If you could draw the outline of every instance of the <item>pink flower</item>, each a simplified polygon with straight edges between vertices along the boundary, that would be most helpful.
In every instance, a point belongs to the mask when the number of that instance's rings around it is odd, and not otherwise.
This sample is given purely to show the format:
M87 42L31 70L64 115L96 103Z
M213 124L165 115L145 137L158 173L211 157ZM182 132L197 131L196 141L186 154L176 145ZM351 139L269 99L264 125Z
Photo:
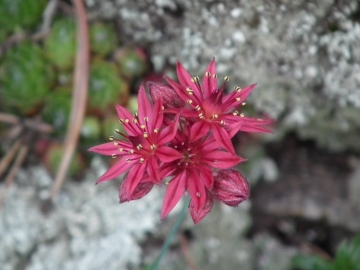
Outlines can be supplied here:
M189 119L198 119L193 128L194 133L190 140L194 141L204 136L211 131L216 141L225 149L235 154L233 146L230 139L239 131L252 132L272 132L261 126L273 122L273 120L268 120L249 118L235 110L240 105L245 105L244 101L255 87L255 84L242 88L236 87L232 93L226 95L225 90L226 81L229 81L229 77L225 76L223 85L219 88L218 85L214 58L206 70L206 71L201 85L198 77L191 77L179 61L177 65L177 74L180 84L179 84L167 77L166 78L170 86L176 91L177 95L173 99L177 102L178 97L189 105L181 109L175 108L174 102L167 99L162 98L163 102L168 103L166 112L177 113L181 110L181 115ZM165 95L171 95L169 90ZM152 92L156 92L153 88Z
M112 156L114 158L120 158L120 160L102 175L97 182L98 183L115 178L126 172L128 172L122 185L120 193L123 201L126 200L134 199L141 194L138 189L145 186L141 182L144 178L146 173L150 182L157 183L161 180L159 177L159 162L170 162L180 157L179 152L165 145L176 136L178 116L170 126L163 127L163 117L161 100L156 101L154 105L151 105L147 97L143 85L139 89L138 104L139 110L138 114L133 115L122 106L116 105L117 113L128 135L121 134L118 130L114 131L127 139L124 141L110 136L111 142L93 147L88 150L94 152L104 155ZM150 185L146 185L146 191Z
M213 169L219 169L230 168L244 160L237 156L229 152L220 149L220 144L211 136L207 136L194 140L190 140L190 138L196 128L195 124L190 126L188 122L181 122L179 131L169 145L175 149L180 153L181 157L164 165L161 169L165 174L173 177L168 183L162 209L162 219L165 218L178 202L184 193L188 191L191 198L191 213L195 222L200 221L199 217L204 217L206 212L209 207L209 203L208 190L212 189L214 182Z

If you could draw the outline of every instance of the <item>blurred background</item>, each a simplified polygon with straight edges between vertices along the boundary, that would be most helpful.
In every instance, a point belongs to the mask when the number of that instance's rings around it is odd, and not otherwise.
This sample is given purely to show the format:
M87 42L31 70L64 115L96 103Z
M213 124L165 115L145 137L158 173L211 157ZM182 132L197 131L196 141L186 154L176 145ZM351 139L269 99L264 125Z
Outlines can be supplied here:
M234 140L238 155L249 160L238 166L253 187L250 199L236 208L216 204L210 214L195 227L188 214L179 233L159 269L296 270L345 270L360 269L360 238L355 236L360 232L360 3L354 0L278 0L232 1L196 0L0 0L0 268L4 270L103 269L148 269L157 257L181 207L175 208L170 216L160 223L160 212L164 190L158 187L141 200L118 204L119 179L95 186L95 181L113 161L86 152L90 146L106 142L115 129L121 129L114 107L115 102L133 111L137 110L137 90L141 82L161 81L164 74L174 78L177 59L195 76L202 76L212 57L216 57L219 80L229 75L228 90L237 85L242 87L257 81L257 86L242 109L247 116L275 118L274 135L238 134ZM66 174L59 174L62 160L71 153L76 146Z

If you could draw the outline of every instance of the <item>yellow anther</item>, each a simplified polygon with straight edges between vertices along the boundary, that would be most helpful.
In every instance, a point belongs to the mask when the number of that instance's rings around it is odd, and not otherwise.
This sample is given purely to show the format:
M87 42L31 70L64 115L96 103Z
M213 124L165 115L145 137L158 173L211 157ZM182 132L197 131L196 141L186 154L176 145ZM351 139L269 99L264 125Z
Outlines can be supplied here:
M217 74L213 74L213 78L217 78Z
M244 102L241 104L244 106L247 104Z
M227 76L225 76L224 79L224 81L229 81L229 77Z
M144 121L147 122L148 122L149 118L148 117L144 117Z
M236 101L240 101L241 99L242 98L238 97L237 96Z
M128 153L133 154L134 152L134 150L132 149L128 151L130 152Z
M205 75L206 77L210 77L211 76L210 72L206 72Z
M145 129L147 127L143 124L139 127L141 127L141 129Z
M124 149L121 147L117 149L121 152L123 152Z
M232 115L237 116L238 115L238 111L236 111L232 113L234 114Z
M121 123L125 122L124 121L124 120L120 118L119 121Z
M244 117L244 116L243 112L241 115L240 113L240 117Z
M125 122L128 123L129 123L129 119L125 119Z
M159 129L157 128L155 128L154 131L154 133L158 133Z
M128 163L131 161L130 158L127 158L126 161Z
M111 156L112 158L116 158L117 157L116 154L112 154Z
M138 116L138 112L135 112L134 115L136 118Z
M201 110L201 108L198 104L195 108L199 111Z
M118 134L120 133L120 130L119 129L115 129L114 132Z
M144 158L140 158L139 160L141 164L142 163L144 162Z
M193 101L189 99L186 101L190 104L194 103L193 102Z
M218 118L218 116L219 115L215 114L213 115L212 116L213 120L214 119Z
M113 136L109 136L109 140L112 141L114 140L114 137Z
M138 151L139 150L144 147L140 144L138 144L137 147Z
M188 92L193 92L193 90L189 87L187 87L186 90Z
M149 147L153 150L157 147L155 146L157 145L153 144Z
M225 125L225 121L223 119L222 121L221 119L220 124Z
M257 120L259 121L263 121L263 119L258 118Z
M134 118L133 121L133 123L137 124L136 123L138 122L136 118Z
M116 142L115 140L113 143L114 146L117 146L118 144L117 140Z
M144 132L143 137L146 138L148 137L148 133Z

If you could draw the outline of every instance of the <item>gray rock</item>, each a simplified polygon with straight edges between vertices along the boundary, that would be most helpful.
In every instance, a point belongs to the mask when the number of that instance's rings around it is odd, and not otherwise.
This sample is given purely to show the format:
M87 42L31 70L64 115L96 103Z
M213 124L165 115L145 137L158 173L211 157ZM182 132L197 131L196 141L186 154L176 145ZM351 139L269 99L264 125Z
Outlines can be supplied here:
M358 15L360 7L358 1L338 1L328 0L313 2L304 0L290 1L267 1L263 0L249 1L243 0L222 2L209 0L205 1L175 0L103 0L86 0L90 16L94 18L106 18L115 19L120 26L122 39L125 44L137 44L148 48L158 70L167 62L174 64L178 58L193 75L203 75L206 66L215 55L218 63L217 67L219 75L229 75L231 79L231 86L242 86L255 82L259 85L250 98L256 109L262 111L284 123L277 131L278 136L293 129L304 138L313 138L321 145L333 150L360 149L359 140L354 140L360 133L359 115L360 111L360 29Z

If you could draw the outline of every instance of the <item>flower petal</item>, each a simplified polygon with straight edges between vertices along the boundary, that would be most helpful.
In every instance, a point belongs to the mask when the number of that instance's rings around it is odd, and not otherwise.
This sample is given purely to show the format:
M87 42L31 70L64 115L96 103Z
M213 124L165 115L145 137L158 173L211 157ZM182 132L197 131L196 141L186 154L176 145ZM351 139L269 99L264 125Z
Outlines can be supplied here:
M188 180L187 189L190 195L192 203L193 203L195 210L196 211L197 211L203 207L206 202L206 190L204 185L202 181L199 181L200 176L198 172L194 170L189 170L189 175Z
M232 167L241 162L245 161L245 160L235 155L228 152L222 151L211 151L206 154L206 156L204 153L204 156L202 160L211 166L217 168L228 168Z
M202 87L204 96L204 99L210 97L211 93L216 92L214 91L218 90L218 84L216 76L216 69L215 62L215 58L213 58L213 59L207 68L204 75L202 83Z
M150 178L150 181L153 182L158 182L159 180L159 167L158 162L156 157L152 156L150 156L147 160L147 166L146 170Z
M226 130L220 126L216 125L212 125L212 131L215 139L219 145L220 146L232 153L235 154L235 151L230 138Z
M191 216L193 220L194 224L196 224L202 220L211 210L213 206L213 199L207 193L206 196L206 201L204 205L200 209L196 209L192 200L190 201L189 208Z
M194 96L199 100L201 100L203 99L202 92L198 84L196 84L193 80L193 79L183 66L182 66L180 62L178 60L177 64L177 68L176 69L178 78L181 85L185 88L190 87L193 92Z
M127 186L130 182L127 176L125 176L123 181L121 183L119 189L119 195L120 203L121 203L133 200L137 200L143 197L150 192L154 185L153 183L149 182L140 182L132 194L128 194L127 192L129 189Z
M132 121L134 117L128 110L121 106L117 104L115 104L115 106L118 116L120 120L124 120L126 122L122 122L125 130L126 130L127 134L131 136L135 136L141 134L133 125L133 123Z
M152 118L153 114L153 108L150 103L144 87L143 84L142 84L139 89L138 94L138 117L139 121L141 124L145 124L147 127L148 133L150 130L149 121L145 121L145 119Z
M159 135L157 143L158 145L162 145L171 141L175 136L177 132L178 122L180 115L177 115L174 119L173 121L173 125L165 128L159 132Z
M205 121L199 120L201 121L199 121L192 125L190 132L190 136L189 138L190 142L196 141L198 139L202 138L209 132L209 128L210 128L209 124Z
M119 152L117 146L115 146L113 142L110 142L106 143L92 147L87 151L93 152L104 155L110 156Z
M171 180L167 187L167 188L164 199L162 208L161 219L163 220L175 206L178 202L184 193L186 189L187 181L187 171L185 170L183 171L182 171Z
M236 89L231 93L227 95L223 98L223 108L224 112L227 112L239 106L239 104L240 104L245 101L248 96L256 86L256 84L252 84L241 89Z
M128 170L134 165L133 162L128 162L126 161L126 157L124 156L115 164L110 168L100 177L96 183L97 184L98 184L105 181L111 180L119 176Z
M157 148L156 153L156 157L160 159L160 161L161 161L165 163L171 162L178 159L182 158L182 155L176 150L170 147L164 146L160 146L162 147Z
M127 178L128 176L129 182L128 189L125 191L129 194L133 194L134 191L139 183L142 179L144 175L146 167L147 167L147 163L143 162L145 163L137 163L130 169Z

